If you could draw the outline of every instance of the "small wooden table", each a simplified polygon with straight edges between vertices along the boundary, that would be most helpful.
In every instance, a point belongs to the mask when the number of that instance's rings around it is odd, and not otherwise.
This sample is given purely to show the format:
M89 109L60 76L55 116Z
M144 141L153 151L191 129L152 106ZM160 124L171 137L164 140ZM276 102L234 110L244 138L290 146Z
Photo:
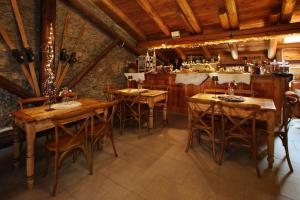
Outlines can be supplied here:
M260 110L257 114L256 118L267 122L268 142L268 158L269 168L273 168L274 158L274 148L275 136L274 132L276 116L276 108L273 100L271 99L258 98L250 97L244 97L245 101L239 103L244 104L254 104L259 105L261 109ZM221 101L222 100L213 98L215 94L206 94L200 93L193 96L192 97L192 98L201 99L206 99L210 100ZM240 116L243 113L239 113Z
M142 89L141 92L141 102L146 104L148 105L150 109L149 116L149 128L153 128L154 127L153 118L153 111L155 103L162 102L164 103L163 110L163 120L166 121L167 119L167 109L168 97L168 93L167 91L155 90L146 90ZM128 88L124 89L122 89L114 91L116 94L122 95L122 93L127 93L138 92L138 89Z
M71 109L56 110L46 111L49 106L42 106L30 108L22 109L17 111L12 114L14 118L14 125L22 129L26 134L27 147L26 152L26 166L27 184L27 188L30 189L33 187L34 181L34 146L35 142L36 134L41 131L53 128L54 126L50 119L52 117L56 115L62 114L82 109L95 108L100 108L105 105L105 101L98 100L94 99L90 99L81 99L75 100L83 104L79 106ZM19 143L17 135L14 140L14 153L15 165L18 166L19 156L20 152L19 151ZM97 112L101 112L102 109L97 109Z

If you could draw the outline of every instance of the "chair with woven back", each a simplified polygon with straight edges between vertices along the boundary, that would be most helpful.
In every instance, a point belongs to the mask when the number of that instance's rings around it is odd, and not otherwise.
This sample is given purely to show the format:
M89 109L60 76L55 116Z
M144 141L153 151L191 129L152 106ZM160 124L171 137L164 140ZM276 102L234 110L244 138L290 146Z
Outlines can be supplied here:
M294 106L299 103L299 99L298 97L293 95L286 91L283 106L283 122L280 126L275 129L275 134L280 138L285 149L286 157L290 171L293 172L293 169L289 154L288 141L288 135L290 123L293 118L293 114L292 110L293 106Z
M94 116L92 117L91 130L89 133L90 140L91 144L91 162L90 169L92 173L93 171L93 153L95 148L98 147L100 141L106 136L109 138L112 144L113 150L116 158L118 156L114 142L113 129L112 125L115 112L119 103L118 100L114 100L109 102L104 105L106 106L101 106L101 108L96 108L94 112ZM104 114L103 115L102 110L104 110Z
M56 193L58 182L58 173L59 169L62 165L64 159L71 153L73 153L73 157L75 152L80 151L82 152L87 162L88 170L90 168L91 158L89 150L90 150L88 143L88 127L91 122L93 111L89 109L84 109L82 110L74 111L70 113L63 114L52 117L51 120L54 125L54 133L53 138L49 140L46 144L46 149L48 150L47 163L45 171L45 176L48 168L50 157L52 154L54 157L54 180L52 194L55 197ZM90 175L92 173L90 169Z
M188 142L186 148L186 152L188 152L190 147L192 147L194 133L197 129L199 132L200 130L198 138L200 143L201 138L208 141L211 142L211 150L214 161L218 161L217 157L216 146L215 122L216 104L217 103L213 100L209 100L190 98L192 97L186 97L186 101L188 109L188 121L189 131Z
M142 122L146 121L148 126L149 126L148 123L149 109L147 105L142 102L141 93L139 92L134 92L130 93L125 93L119 96L123 97L122 98L122 110L123 108L122 114L123 112L122 121L122 128L124 128L125 122L126 121L134 121L138 123L139 133L141 130Z
M250 149L252 157L254 161L256 169L257 175L260 178L260 171L258 166L257 151L257 141L258 137L256 125L256 117L257 113L260 109L260 105L251 104L247 104L232 102L228 102L222 101L218 102L218 106L221 113L222 119L222 138L221 147L220 164L223 160L225 148L227 150L229 146L242 147Z

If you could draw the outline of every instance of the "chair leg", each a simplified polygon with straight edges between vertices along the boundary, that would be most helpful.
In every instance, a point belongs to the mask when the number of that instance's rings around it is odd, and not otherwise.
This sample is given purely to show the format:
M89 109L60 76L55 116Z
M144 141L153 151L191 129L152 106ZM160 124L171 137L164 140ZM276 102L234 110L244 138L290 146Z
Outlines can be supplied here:
M259 178L261 177L259 168L258 164L257 153L256 138L257 137L253 136L252 141L252 145L251 149L252 153L252 158L253 158L256 170L257 176Z
M288 141L288 136L289 135L285 134L283 135L282 136L282 142L285 149L286 154L286 158L291 172L293 172L293 169L289 154Z
M59 156L56 154L55 153L54 160L54 182L53 187L52 196L55 196L56 194L58 182L58 178L59 162Z
M46 153L47 155L46 154L46 159L44 171L42 176L45 177L47 176L49 166L51 155L51 153L47 151Z
M115 156L115 157L119 157L118 156L114 142L113 131L112 129L109 135L109 137L111 141Z
M193 138L193 133L192 128L190 128L189 133L188 140L186 148L185 152L186 150L186 154L188 152L190 147L192 146Z

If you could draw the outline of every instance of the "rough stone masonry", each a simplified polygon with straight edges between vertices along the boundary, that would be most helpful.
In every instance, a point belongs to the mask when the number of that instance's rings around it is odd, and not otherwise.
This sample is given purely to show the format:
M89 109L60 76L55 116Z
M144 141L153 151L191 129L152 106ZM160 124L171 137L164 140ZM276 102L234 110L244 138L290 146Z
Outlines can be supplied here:
M77 51L79 61L70 69L63 83L64 87L71 79L75 77L77 73L99 54L102 50L112 42L112 38L102 33L98 28L94 26L84 18L77 12L61 1L57 1L56 32L56 63L57 63L62 35L65 16L68 10L71 16L69 27L68 36L66 39L66 48L69 49L71 48L82 24L86 24L86 30L80 42ZM110 51L106 57L97 64L81 81L73 90L79 93L79 97L83 97L104 98L103 91L106 84L112 84L121 87L125 86L125 79L123 73L127 61L133 61L137 58L125 49L119 46L117 46ZM40 27L40 1L31 0L25 1L18 1L19 6L28 40L34 51L35 55L39 55ZM0 74L20 85L29 91L30 89L21 73L20 67L12 57L8 48L0 36ZM15 44L21 48L21 40L17 28L10 2L10 0L4 0L0 2L1 23L7 31ZM17 104L18 98L14 95L10 94L0 88L0 128L10 125L12 121L10 117L10 113L18 109ZM88 7L102 20L114 30L133 43L136 41L131 37L111 19L89 1L85 1L81 0L83 5ZM38 56L36 56L37 73L39 64Z

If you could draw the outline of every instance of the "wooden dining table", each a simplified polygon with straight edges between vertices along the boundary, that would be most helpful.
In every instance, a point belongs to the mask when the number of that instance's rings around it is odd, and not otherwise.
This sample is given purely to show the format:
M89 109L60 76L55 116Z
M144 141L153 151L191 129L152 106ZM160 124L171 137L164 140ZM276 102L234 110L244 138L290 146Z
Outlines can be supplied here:
M166 122L167 120L167 113L168 95L168 91L156 90L143 89L129 88L124 88L126 89L115 90L114 93L120 95L124 94L128 93L127 94L140 92L141 93L141 97L140 101L143 103L148 105L150 110L149 115L149 128L154 128L154 123L153 112L155 104L159 102L163 104L163 121Z
M268 140L267 144L268 150L268 158L267 158L270 170L273 166L274 160L274 149L275 135L274 131L276 124L276 108L273 99L258 98L252 97L243 97L244 101L239 103L244 104L252 104L259 105L260 109L256 116L257 119L264 121L267 123ZM213 94L206 94L200 93L193 96L191 98L208 100L223 101L217 98L213 98L216 96ZM243 117L243 113L236 113L237 116L239 116ZM231 114L231 115L235 115L234 110Z
M33 187L34 181L34 175L35 163L34 163L35 143L36 135L42 131L50 129L54 127L54 125L51 121L51 117L62 114L66 114L75 111L85 109L97 109L98 113L104 112L103 106L105 106L106 102L102 100L87 98L83 99L77 99L76 101L81 103L81 105L73 108L67 109L56 109L48 111L49 106L47 105L29 108L22 109L12 113L14 120L14 126L20 128L25 132L27 145L26 152L26 166L27 188L30 189ZM19 137L15 134L13 147L15 164L16 168L19 164L20 151L19 153L20 146Z

